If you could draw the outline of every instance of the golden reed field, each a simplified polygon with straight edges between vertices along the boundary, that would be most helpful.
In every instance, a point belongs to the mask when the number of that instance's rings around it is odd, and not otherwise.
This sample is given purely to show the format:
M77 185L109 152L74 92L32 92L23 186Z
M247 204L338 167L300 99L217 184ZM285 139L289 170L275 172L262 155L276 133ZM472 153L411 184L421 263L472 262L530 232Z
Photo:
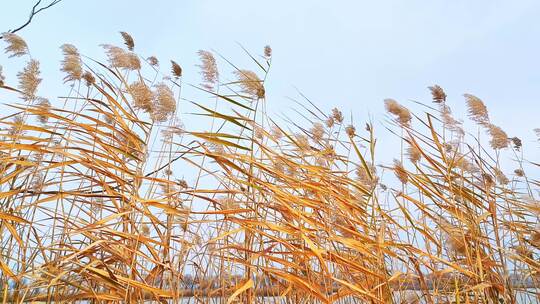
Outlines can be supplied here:
M29 45L17 34L4 33L5 56L1 59L21 62L22 71L0 71L0 88L5 110L0 115L0 298L3 303L37 302L128 303L533 303L540 300L540 225L539 179L540 163L522 157L522 141L493 124L485 103L471 93L452 97L453 103L466 103L470 128L453 116L444 89L434 84L430 89L433 99L419 105L423 110L414 112L391 98L383 101L388 116L382 118L396 141L393 163L378 160L378 133L371 122L353 125L340 109L323 110L307 99L297 104L299 121L268 115L265 82L272 63L272 49L268 46L256 54L245 52L254 69L247 70L210 51L199 51L201 84L183 84L181 64L141 54L129 33L121 32L125 45L102 45L107 61L85 57L73 44L62 45L65 89L51 101L36 94L43 78L38 59L31 56ZM184 98L182 89L206 96L198 102ZM184 116L200 121L203 128L183 124ZM527 142L529 149L538 149L539 143ZM222 67L232 71L221 75Z

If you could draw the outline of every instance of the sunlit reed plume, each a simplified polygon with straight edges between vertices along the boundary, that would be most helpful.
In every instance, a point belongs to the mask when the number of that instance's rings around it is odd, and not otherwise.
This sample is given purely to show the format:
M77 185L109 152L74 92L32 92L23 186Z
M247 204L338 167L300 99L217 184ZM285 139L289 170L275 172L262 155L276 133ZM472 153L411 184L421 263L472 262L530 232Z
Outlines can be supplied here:
M521 177L525 176L525 172L521 169L515 169L514 172L516 176Z
M219 74L217 64L215 58L212 53L204 50L199 50L198 52L201 62L198 66L201 70L200 72L203 77L203 81L202 86L206 89L212 91L216 90L216 85L218 81Z
M37 60L31 59L27 64L23 70L17 74L19 81L19 88L24 94L22 98L25 100L31 100L35 99L36 95L37 89L42 80L39 76L40 76L39 63Z
M24 119L22 115L17 115L13 117L13 122L9 130L8 129L8 134L13 136L17 136L22 135L24 131L23 128L25 124L25 123Z
M140 109L147 113L152 113L154 109L153 99L154 95L152 91L148 87L146 83L141 81L136 81L129 86L129 92L133 99L133 105L135 109Z
M3 86L4 85L5 77L3 74L3 68L0 64L0 86Z
M469 94L464 94L467 104L468 108L468 112L471 119L481 125L486 125L489 121L489 117L487 108L481 99L473 95Z
M345 129L346 134L350 137L354 137L356 134L356 128L352 125L348 125Z
M392 99L385 99L384 104L385 102L385 107L388 112L396 116L396 119L400 125L404 126L408 126L412 118L412 116L409 110L403 106L401 105L396 101Z
M272 55L272 47L271 49L270 45L266 45L264 48L264 54L266 58L270 58Z
M334 108L333 110L332 108L332 112L331 116L334 122L340 124L344 121L344 118L342 113L338 108Z
M159 61L156 56L151 56L146 59L149 64L154 67L158 66L159 65Z
M416 163L421 160L421 152L419 148L415 145L411 143L408 147L407 149L407 153L408 157L411 162Z
M40 110L44 112L43 113L38 115L37 118L40 123L44 124L48 121L49 117L48 112L50 111L51 105L51 104L48 99L44 98L38 98L36 105L42 109Z
M134 40L131 35L126 32L121 31L120 33L124 41L124 43L128 49L129 51L133 51L135 45Z
M160 83L155 86L154 99L154 108L151 114L151 116L154 121L161 122L168 120L176 111L176 102L174 94L170 88L164 83Z
M82 79L84 79L87 86L90 86L94 84L95 82L95 78L91 72L87 71L85 71L82 75Z
M509 141L507 134L499 127L489 123L488 127L488 131L491 137L490 144L491 145L493 149L502 149L508 147Z
M265 98L265 90L263 86L262 81L257 75L257 74L252 71L248 70L238 70L234 72L237 77L239 85L244 93L254 97L261 98Z
M137 55L133 53L116 46L106 44L101 46L105 49L109 62L111 66L121 69L136 70L140 69L141 65L140 66L140 61Z
M434 103L442 103L446 101L447 96L443 89L438 85L434 85L434 86L427 87L430 89Z
M9 44L5 47L5 52L6 54L10 54L9 57L19 57L28 54L28 47L25 41L19 36L15 34L11 33L3 33L2 35L3 39Z
M393 169L396 176L402 184L406 184L408 181L408 176L407 172L404 168L402 163L399 160L395 159L394 160L394 164Z
M316 122L318 123L314 123L310 131L311 131L312 138L317 142L321 141L323 138L325 133L324 126L320 123Z
M464 135L464 132L462 127L461 126L462 123L454 118L452 114L451 110L449 106L441 102L440 107L440 111L442 120L446 128L459 134Z
M511 139L510 137L510 140L514 146L514 149L518 151L521 149L522 145L522 140L520 138L516 137L512 137Z
M82 64L79 53L76 47L70 44L65 44L61 46L64 55L64 59L62 60L61 65L62 65L61 70L67 74L64 78L64 82L79 80L82 78L82 74L83 72L82 68Z
M171 61L171 71L173 76L177 78L182 76L182 69L180 65L176 62L172 60Z

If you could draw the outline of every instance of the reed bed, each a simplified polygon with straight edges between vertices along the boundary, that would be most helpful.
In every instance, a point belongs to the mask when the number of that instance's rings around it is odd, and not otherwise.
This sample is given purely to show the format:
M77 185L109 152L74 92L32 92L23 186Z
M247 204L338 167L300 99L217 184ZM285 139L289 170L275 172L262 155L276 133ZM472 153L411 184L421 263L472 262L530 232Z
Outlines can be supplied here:
M14 34L4 34L7 56L27 62L15 80L0 73L0 90L13 102L0 119L0 282L2 303L41 302L275 303L528 303L538 301L540 240L538 192L540 181L526 172L538 172L540 164L523 158L521 140L493 124L484 101L470 94L463 95L476 130L467 132L462 122L453 117L445 91L439 86L430 87L434 102L425 102L423 112L413 113L393 99L385 100L387 127L402 144L393 151L396 158L393 163L379 163L374 123L356 126L338 109L324 111L306 99L298 113L307 123L280 120L267 113L265 83L272 61L272 49L267 45L261 55L250 55L255 71L240 68L221 57L233 74L222 77L214 53L200 50L201 84L182 84L183 70L177 61L165 62L135 52L135 40L123 31L124 46L102 45L108 60L103 62L82 55L73 44L60 47L65 57L61 63L67 93L51 101L38 95L41 80L39 60L31 57L25 40ZM182 125L182 115L198 115L206 124L202 131ZM212 102L192 102L182 97L182 88L203 92ZM503 172L502 165L514 167L514 172ZM178 108L191 109L196 113L182 114Z

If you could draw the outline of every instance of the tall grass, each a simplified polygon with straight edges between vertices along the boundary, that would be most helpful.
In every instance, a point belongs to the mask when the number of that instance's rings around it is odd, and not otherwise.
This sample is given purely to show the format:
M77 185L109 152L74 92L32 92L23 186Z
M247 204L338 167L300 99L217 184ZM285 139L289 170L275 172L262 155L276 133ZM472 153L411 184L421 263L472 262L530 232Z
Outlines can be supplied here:
M17 74L18 82L0 76L0 88L12 99L20 97L20 103L10 103L11 113L1 117L0 150L0 281L2 302L42 301L53 302L84 301L102 302L171 301L242 303L455 303L509 303L537 301L540 239L538 193L540 182L525 172L538 170L539 164L523 159L520 142L492 123L482 99L465 94L471 120L479 126L473 133L467 132L461 122L453 117L443 88L432 86L433 103L424 104L425 112L415 114L393 99L386 100L388 127L402 144L393 151L396 159L392 164L379 164L375 126L369 122L362 128L350 124L338 108L328 113L307 100L298 114L310 123L281 122L267 113L265 83L272 61L272 49L267 46L261 56L248 54L257 71L241 69L224 59L236 80L223 81L213 53L200 50L202 84L187 86L212 98L209 104L182 99L182 67L173 61L170 69L151 56L146 59L134 52L135 42L128 33L121 33L127 48L104 44L108 63L85 57L72 45L61 46L65 57L61 64L68 93L50 102L37 94L41 81L38 60L31 58L25 41L13 34L5 36L9 56L27 58L26 67ZM179 108L187 106L208 123L202 131L182 125ZM516 171L503 173L501 163L512 163Z

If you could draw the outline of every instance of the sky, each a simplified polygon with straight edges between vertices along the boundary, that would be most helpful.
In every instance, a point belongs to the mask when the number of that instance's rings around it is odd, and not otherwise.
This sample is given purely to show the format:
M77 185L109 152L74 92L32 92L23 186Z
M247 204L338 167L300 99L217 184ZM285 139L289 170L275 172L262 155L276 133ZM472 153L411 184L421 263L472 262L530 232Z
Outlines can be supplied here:
M540 1L534 0L429 0L331 1L309 0L295 1L213 0L181 1L99 0L87 1L66 0L37 16L30 26L18 33L28 41L33 57L41 59L43 75L57 75L51 79L63 79L58 69L61 58L60 44L73 42L83 54L96 58L103 58L102 43L122 44L118 31L127 31L135 38L137 51L147 56L154 55L163 60L174 59L182 65L187 82L199 83L197 49L215 50L242 68L256 69L238 44L259 55L267 43L274 49L272 68L266 85L268 109L275 113L283 113L293 106L289 98L298 98L298 89L326 112L336 106L360 124L370 118L383 129L385 119L383 103L384 98L393 98L407 106L415 107L413 100L429 103L431 99L427 86L439 83L449 95L448 103L459 118L466 115L463 93L471 93L485 100L494 123L503 127L510 136L517 135L524 140L524 149L534 154L538 147L532 129L540 127L540 89L540 41ZM9 1L1 0L0 31L8 30L24 22L34 0ZM44 94L56 96L62 82L46 79L43 86ZM8 74L15 75L14 66L4 55L0 55L0 62Z

